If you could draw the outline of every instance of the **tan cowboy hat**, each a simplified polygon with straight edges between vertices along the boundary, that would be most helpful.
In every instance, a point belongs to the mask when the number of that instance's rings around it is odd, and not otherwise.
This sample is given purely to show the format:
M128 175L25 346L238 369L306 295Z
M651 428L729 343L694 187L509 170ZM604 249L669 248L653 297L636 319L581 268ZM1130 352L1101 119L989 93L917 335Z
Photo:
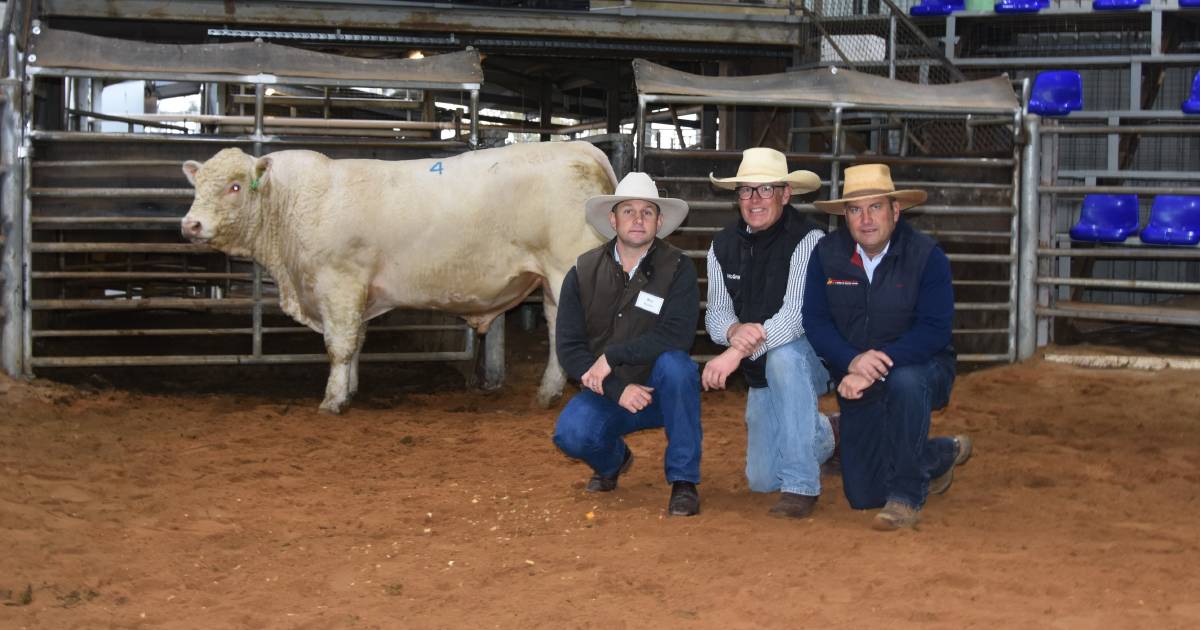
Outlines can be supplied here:
M888 165L882 164L864 164L846 168L844 172L843 198L826 201L815 201L813 205L827 213L841 215L845 212L844 204L849 201L878 196L885 196L898 201L902 210L907 209L925 202L928 194L924 191L912 189L896 191Z
M598 232L606 238L612 238L617 235L610 223L608 216L618 203L629 200L642 200L656 204L663 219L661 228L657 232L658 238L664 238L678 228L688 214L688 203L681 199L660 197L658 189L654 182L645 172L631 172L618 183L613 195L603 195L591 197L585 202L586 220Z
M790 183L793 193L802 194L819 189L821 185L820 179L815 173L805 170L788 172L785 154L773 149L760 147L743 150L743 157L735 177L717 178L711 172L709 177L713 185L721 189L732 190L740 184L755 184L781 182Z

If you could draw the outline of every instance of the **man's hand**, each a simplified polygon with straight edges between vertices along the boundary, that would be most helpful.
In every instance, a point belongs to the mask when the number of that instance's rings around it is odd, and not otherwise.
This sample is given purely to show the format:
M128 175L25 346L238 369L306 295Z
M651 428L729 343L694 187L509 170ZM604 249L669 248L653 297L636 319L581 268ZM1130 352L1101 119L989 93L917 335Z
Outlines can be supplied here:
M711 360L705 365L702 375L702 384L705 391L716 389L724 389L726 385L726 380L739 366L744 355L735 348L730 348Z
M849 364L848 373L859 375L872 381L879 380L886 377L894 362L883 352L876 350L867 350L854 358Z
M864 391L872 385L875 381L859 374L850 373L843 378L838 386L838 392L841 397L846 399L853 400L861 398Z
M606 356L602 354L587 371L581 377L581 384L595 393L599 395L604 395L603 386L604 379L611 374L612 370L607 361Z
M735 348L745 356L751 356L766 340L766 331L762 324L754 323L734 323L727 332L727 337L730 347Z
M628 384L622 393L618 405L632 413L637 413L652 403L652 396L653 388L637 384Z

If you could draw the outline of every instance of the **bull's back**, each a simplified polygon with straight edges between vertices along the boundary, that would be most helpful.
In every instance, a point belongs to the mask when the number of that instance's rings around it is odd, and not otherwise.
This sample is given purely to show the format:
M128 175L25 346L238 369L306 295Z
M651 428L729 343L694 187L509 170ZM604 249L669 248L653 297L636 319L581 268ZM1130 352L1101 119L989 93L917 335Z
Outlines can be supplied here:
M399 161L331 160L329 210L337 219L329 224L344 247L369 245L376 254L372 283L377 310L389 306L424 306L458 312L476 312L529 290L531 276L564 272L579 254L602 242L584 219L584 203L589 196L611 193L615 182L604 154L587 143L541 143L482 150L447 158Z

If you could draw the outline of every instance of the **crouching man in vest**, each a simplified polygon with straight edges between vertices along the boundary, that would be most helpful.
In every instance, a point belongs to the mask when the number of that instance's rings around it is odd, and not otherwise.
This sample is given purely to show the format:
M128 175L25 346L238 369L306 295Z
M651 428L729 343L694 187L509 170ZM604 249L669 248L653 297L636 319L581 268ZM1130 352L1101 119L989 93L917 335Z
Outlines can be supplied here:
M947 405L955 376L956 354L951 342L954 302L949 260L933 240L901 220L901 211L926 201L927 193L917 190L896 190L887 165L867 164L845 169L843 198L814 204L827 212L845 216L845 229L836 230L820 242L809 266L803 310L804 325L815 348L834 373L841 412L841 463L845 495L855 509L883 508L874 519L875 529L890 530L915 527L928 494L941 494L950 487L954 467L967 461L973 447L968 436L928 438L931 411Z
M735 177L710 179L716 187L737 191L740 219L717 234L707 255L708 297L706 328L713 342L729 348L706 364L701 381L706 389L723 389L730 374L740 369L749 386L746 410L747 437L746 476L752 492L780 492L780 498L767 514L778 517L805 518L812 513L821 490L820 467L833 454L836 433L830 419L818 412L817 397L828 390L828 374L806 337L800 318L806 272L811 253L824 233L787 204L792 193L806 193L819 189L821 180L810 171L788 172L785 156L772 148L746 149Z
M553 441L564 453L587 463L595 472L586 487L587 492L615 491L619 476L630 468L633 455L622 436L639 430L664 427L668 442L664 458L666 481L673 485L667 511L675 517L698 514L701 448L699 369L689 356L698 321L699 297L695 265L682 251L661 240L679 226L688 213L686 201L660 197L653 181L646 174L634 172L622 179L613 195L593 197L586 204L586 218L597 231L613 240L580 256L563 281L556 330L556 353L568 376L580 382L584 389L569 401L557 420Z

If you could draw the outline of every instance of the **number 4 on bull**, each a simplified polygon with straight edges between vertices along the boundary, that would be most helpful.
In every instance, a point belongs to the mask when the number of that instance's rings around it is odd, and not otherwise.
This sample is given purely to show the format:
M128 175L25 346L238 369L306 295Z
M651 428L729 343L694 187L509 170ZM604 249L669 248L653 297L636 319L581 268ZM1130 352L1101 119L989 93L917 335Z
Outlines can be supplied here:
M436 173L440 175L443 171L443 162L439 161L430 166L429 172Z

